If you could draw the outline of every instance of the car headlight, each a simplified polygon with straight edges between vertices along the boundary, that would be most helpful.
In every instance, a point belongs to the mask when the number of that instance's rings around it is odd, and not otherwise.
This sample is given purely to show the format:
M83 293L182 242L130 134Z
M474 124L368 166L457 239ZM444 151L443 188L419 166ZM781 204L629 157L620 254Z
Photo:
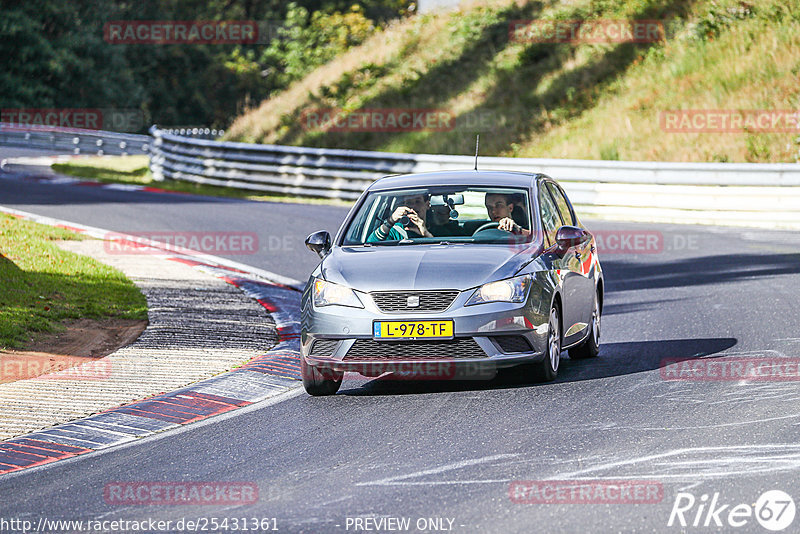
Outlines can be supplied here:
M315 306L319 307L331 305L336 305L359 308L365 307L352 289L344 286L320 279L315 279L313 289L313 301Z
M471 305L492 302L512 302L519 303L525 300L531 284L531 280L529 274L512 278L498 281L485 284L477 289L465 305Z

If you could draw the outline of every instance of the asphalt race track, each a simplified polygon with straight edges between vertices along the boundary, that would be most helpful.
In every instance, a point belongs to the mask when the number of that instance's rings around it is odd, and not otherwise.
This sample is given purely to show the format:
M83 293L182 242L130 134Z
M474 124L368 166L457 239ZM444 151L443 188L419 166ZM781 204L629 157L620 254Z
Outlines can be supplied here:
M700 501L729 506L718 516L726 531L766 532L752 515L738 529L727 524L729 511L738 504L752 506L766 490L782 490L797 499L800 476L800 387L796 379L682 380L668 374L665 362L767 358L797 364L800 351L797 304L800 293L800 234L785 232L693 226L595 222L588 226L606 241L600 252L607 283L600 357L593 361L572 361L565 357L556 382L538 385L519 372L507 372L489 382L411 382L349 378L335 397L313 398L302 393L286 395L280 402L253 406L123 446L0 477L0 519L157 520L176 522L184 519L273 518L279 532L363 532L377 520L409 519L409 531L445 529L466 533L523 532L718 531L704 510L693 528ZM347 211L341 207L253 202L39 183L18 175L0 175L0 205L122 232L256 232L260 246L256 254L218 254L303 281L316 264L316 256L304 248L303 239L315 229L335 231ZM121 505L105 502L104 487L124 481L175 482L232 481L254 483L259 488L256 503L246 505ZM628 481L660 488L655 502L589 504L584 502L531 503L509 490L521 481ZM689 527L666 526L680 492L691 494L698 502L684 514ZM634 244L636 235L656 235L656 247L609 250L620 243ZM797 530L800 518L786 531Z

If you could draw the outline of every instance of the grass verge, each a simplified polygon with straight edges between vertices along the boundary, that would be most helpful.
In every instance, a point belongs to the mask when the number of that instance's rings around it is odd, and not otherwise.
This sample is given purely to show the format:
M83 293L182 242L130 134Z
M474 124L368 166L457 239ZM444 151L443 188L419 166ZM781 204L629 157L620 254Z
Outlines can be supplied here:
M51 169L62 174L109 183L118 183L142 185L170 191L200 195L260 201L350 206L352 202L332 199L318 199L275 194L255 194L249 191L188 182L170 181L154 181L148 167L148 156L138 155L136 156L100 156L81 159L79 161L53 164Z
M795 128L770 133L749 128L722 133L672 132L661 128L661 113L670 110L798 110L800 103L800 0L509 0L462 1L458 9L421 14L402 20L339 56L237 118L226 131L226 140L330 148L352 148L398 152L470 155L474 150L475 133L480 133L482 155L586 159L721 162L800 162L800 132ZM663 38L650 42L543 42L514 36L512 22L548 20L602 22L630 20L663 22ZM448 128L427 130L414 127L391 130L339 127L332 121L310 121L327 113L347 119L357 110L436 110L451 118Z
M119 271L90 258L65 251L59 248L53 241L84 239L84 237L69 231L27 221L0 213L0 349L24 348L35 333L58 331L62 320L84 318L98 319L111 318L147 320L147 300L136 286Z

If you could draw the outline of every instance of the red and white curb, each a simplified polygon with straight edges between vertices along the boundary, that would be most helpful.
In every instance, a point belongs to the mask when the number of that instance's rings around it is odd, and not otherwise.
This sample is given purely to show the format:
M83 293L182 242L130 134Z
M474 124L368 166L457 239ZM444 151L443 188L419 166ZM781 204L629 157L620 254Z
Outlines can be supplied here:
M261 304L272 316L278 330L279 343L268 352L249 361L238 368L166 394L162 394L121 406L78 420L0 442L0 475L52 462L131 441L259 402L300 387L300 282L292 279L225 259L153 241L0 206L0 211L15 217L69 230L96 238L129 240L141 247L145 245L162 252L166 259L190 265L238 287Z

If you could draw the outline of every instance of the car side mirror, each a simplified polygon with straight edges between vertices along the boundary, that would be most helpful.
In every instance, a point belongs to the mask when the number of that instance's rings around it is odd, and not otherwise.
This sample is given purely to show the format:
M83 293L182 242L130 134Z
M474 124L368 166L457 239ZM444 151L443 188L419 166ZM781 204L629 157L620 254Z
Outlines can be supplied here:
M328 254L331 248L331 235L326 231L318 231L308 236L305 241L307 248L316 253L321 258Z
M556 243L559 254L563 255L570 248L581 244L589 240L592 236L587 231L581 228L574 226L565 225L559 228L556 234Z

